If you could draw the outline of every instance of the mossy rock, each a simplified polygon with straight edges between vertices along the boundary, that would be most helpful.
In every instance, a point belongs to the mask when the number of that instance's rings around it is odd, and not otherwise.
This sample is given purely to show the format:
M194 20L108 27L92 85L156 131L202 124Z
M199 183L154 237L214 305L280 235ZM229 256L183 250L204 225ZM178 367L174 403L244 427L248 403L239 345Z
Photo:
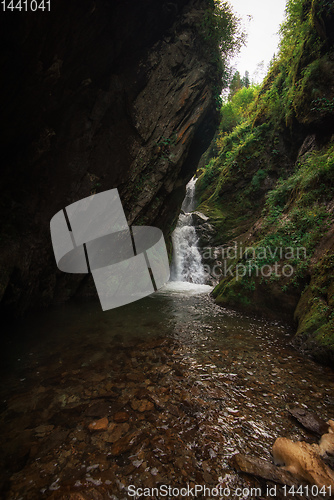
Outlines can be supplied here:
M283 321L292 325L293 323L293 314L299 299L300 293L300 289L291 287L283 293L282 290L282 282L266 280L259 276L250 276L246 275L244 278L226 277L216 286L212 293L216 303L223 306L235 308L243 311L249 314L266 317L272 319Z
M330 355L334 358L334 255L325 255L316 266L313 273L311 281L301 298L296 309L295 318L298 322L297 339L299 346L307 350L312 346L313 355L319 359L318 352L326 349Z
M314 61L305 68L304 68L302 77L298 82L298 86L294 95L293 104L296 116L300 123L307 125L314 123L319 123L332 117L334 110L334 94L332 90L334 83L334 63L327 55Z

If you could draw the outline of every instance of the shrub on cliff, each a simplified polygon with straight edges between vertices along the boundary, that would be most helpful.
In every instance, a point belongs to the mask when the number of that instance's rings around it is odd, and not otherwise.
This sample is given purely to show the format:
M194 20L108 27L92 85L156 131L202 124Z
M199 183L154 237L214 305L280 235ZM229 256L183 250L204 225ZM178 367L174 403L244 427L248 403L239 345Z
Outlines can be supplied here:
M220 136L231 132L239 124L251 116L254 105L255 99L258 93L259 87L258 85L254 85L247 87L243 87L234 94L231 99L221 105L221 119L219 129Z
M238 51L245 40L245 35L240 29L240 20L233 12L228 2L219 0L209 0L208 6L202 18L199 28L201 36L204 42L203 47L207 56L213 63L216 71L218 70L223 86L227 85L229 75L228 66L228 60ZM221 93L219 89L218 95Z
M334 190L333 136L334 80L333 48L334 44L334 3L326 0L289 0L287 4L287 17L281 29L281 41L279 55L273 62L253 105L238 108L233 99L226 104L220 128L222 133L217 142L217 152L197 183L201 200L200 210L210 217L220 234L219 244L229 244L236 239L241 244L259 249L270 248L269 256L274 255L277 248L302 248L301 258L279 259L281 267L288 263L293 269L292 276L280 277L273 270L274 260L258 256L250 261L244 255L234 262L234 266L243 266L248 272L238 280L226 275L214 291L215 300L224 305L238 305L251 311L287 313L298 321L298 335L304 347L319 353L325 349L329 359L334 359L334 341L333 332L334 310L333 238L334 224L333 206ZM264 266L269 276L254 276L253 270Z

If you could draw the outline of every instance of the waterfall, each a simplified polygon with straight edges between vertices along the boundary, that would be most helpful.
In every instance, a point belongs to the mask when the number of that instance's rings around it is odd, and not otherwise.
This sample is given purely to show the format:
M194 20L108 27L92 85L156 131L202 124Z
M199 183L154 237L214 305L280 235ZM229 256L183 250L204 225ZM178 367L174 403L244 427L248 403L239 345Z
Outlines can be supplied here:
M188 184L186 190L186 196L182 205L182 211L179 217L177 225L172 235L173 247L173 259L171 271L171 280L174 281L188 282L198 284L204 284L206 276L203 266L201 256L197 245L198 241L195 228L193 224L193 216L191 212L195 209L196 205L195 196L195 189L196 179L193 178Z
M194 211L196 207L195 192L195 188L197 180L198 179L192 178L189 182L186 187L186 195L184 201L183 201L181 209L183 212L188 214Z

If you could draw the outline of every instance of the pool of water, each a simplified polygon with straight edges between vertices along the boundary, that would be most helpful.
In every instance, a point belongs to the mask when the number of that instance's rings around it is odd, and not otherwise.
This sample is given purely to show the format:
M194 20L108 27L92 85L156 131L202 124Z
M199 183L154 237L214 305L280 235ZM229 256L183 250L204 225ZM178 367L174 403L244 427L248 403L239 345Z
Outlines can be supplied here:
M138 302L102 313L98 302L67 305L30 316L6 333L2 354L1 425L2 447L2 498L18 499L55 498L130 498L126 490L129 485L151 488L163 484L177 487L199 484L213 487L218 484L232 488L256 485L253 480L241 476L230 465L231 456L240 452L271 460L271 448L277 436L284 436L295 440L312 438L288 413L288 407L298 406L307 409L326 419L334 417L334 371L305 359L288 345L293 333L286 325L244 315L215 305L209 295L210 287L185 283L169 283L163 290Z

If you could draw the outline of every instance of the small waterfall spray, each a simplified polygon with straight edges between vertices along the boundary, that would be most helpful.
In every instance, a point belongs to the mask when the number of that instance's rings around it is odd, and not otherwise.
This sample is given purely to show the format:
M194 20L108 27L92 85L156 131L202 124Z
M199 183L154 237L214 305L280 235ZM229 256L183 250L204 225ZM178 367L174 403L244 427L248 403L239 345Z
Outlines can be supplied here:
M191 212L194 211L196 205L195 194L195 189L196 179L193 178L188 184L186 190L186 196L182 205L182 211L179 217L177 225L172 235L173 245L173 260L171 272L171 280L174 281L188 282L198 284L204 284L206 276L198 246L198 239L195 228L193 224L193 217Z

